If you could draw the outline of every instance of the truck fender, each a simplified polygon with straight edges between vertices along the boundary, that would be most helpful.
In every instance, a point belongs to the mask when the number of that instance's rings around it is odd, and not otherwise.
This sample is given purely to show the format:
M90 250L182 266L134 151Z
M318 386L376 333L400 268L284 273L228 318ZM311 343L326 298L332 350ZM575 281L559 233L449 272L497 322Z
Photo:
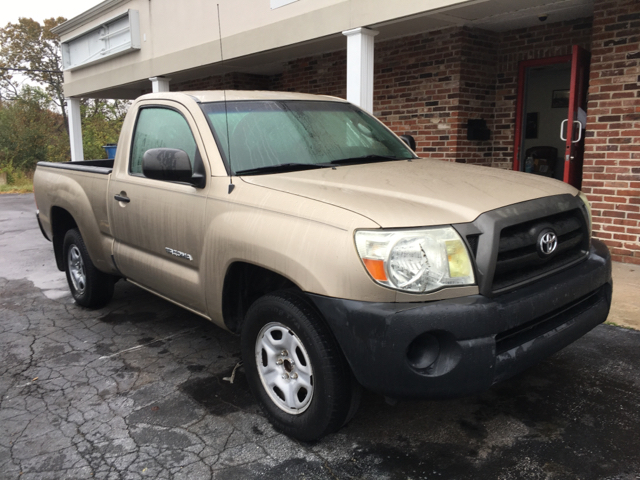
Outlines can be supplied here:
M55 183L50 184L51 191L56 191L56 204L50 206L49 215L57 266L60 270L64 270L62 263L62 244L66 231L77 226L85 242L90 257L96 268L107 273L116 273L115 268L110 260L112 238L101 233L95 214L88 196L79 184L65 176L58 176Z

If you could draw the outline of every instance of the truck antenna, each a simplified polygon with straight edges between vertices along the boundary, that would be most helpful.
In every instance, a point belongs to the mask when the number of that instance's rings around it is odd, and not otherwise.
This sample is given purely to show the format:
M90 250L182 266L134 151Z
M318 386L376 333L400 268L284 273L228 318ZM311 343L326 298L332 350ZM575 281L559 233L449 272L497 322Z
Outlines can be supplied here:
M231 165L231 147L229 131L228 113L227 104L226 89L223 89L223 93L225 113L226 134L227 142L227 149L229 172L229 179L230 181L228 190L228 194L231 194L235 187L233 183L233 171ZM219 4L217 4L218 24L220 43L221 67L223 67L224 63L222 40L221 26L220 11ZM222 68L222 76L224 82L224 68Z

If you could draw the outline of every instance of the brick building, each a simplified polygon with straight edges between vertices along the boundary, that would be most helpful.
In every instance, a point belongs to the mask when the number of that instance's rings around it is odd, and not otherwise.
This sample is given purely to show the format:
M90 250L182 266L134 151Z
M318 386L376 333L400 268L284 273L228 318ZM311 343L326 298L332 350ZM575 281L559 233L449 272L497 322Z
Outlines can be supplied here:
M369 110L397 133L414 135L419 155L482 166L522 170L558 178L581 188L591 199L594 217L594 235L609 244L614 260L640 264L640 2L636 0L525 1L517 8L505 0L425 2L420 8L408 0L395 3L393 9L375 0L366 7L354 0L317 2L312 8L308 0L271 2L270 17L236 29L221 40L229 54L224 61L212 54L221 38L192 40L161 56L159 49L143 57L146 42L154 42L152 17L162 24L162 17L149 9L149 33L144 33L143 5L137 6L141 11L140 34L145 36L139 51L105 61L98 65L70 66L64 78L68 97L132 98L155 87L176 90L213 89L251 89L288 90L345 97ZM136 1L107 0L91 11L57 28L65 46L124 9L136 7ZM368 67L341 34L365 26L364 49L373 60ZM353 67L362 69L361 89L350 97L349 74ZM176 55L182 53L193 60L181 62ZM294 25L310 25L303 33ZM188 20L172 18L179 26ZM258 0L244 0L240 3L256 4ZM192 9L202 3L194 0ZM438 3L432 10L426 4Z

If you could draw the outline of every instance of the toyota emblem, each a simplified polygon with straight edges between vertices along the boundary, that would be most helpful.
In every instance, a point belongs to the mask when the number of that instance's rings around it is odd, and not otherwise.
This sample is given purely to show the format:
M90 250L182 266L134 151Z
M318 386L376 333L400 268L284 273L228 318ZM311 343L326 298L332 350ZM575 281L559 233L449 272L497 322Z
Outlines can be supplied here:
M546 230L541 232L538 238L538 248L539 252L545 256L551 255L557 248L558 240L556 233L552 230Z

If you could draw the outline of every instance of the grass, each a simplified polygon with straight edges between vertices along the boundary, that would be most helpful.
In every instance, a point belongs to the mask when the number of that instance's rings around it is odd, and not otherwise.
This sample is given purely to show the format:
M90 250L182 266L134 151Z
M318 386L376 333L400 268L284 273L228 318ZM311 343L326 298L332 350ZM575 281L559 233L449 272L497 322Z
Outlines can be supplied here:
M30 182L26 183L14 184L10 185L8 184L0 185L0 194L12 194L33 193L33 184Z
M0 181L5 180L3 181L10 180L5 184L0 184L0 194L10 194L33 193L33 174L27 174L20 172L14 172L8 175L0 175Z

